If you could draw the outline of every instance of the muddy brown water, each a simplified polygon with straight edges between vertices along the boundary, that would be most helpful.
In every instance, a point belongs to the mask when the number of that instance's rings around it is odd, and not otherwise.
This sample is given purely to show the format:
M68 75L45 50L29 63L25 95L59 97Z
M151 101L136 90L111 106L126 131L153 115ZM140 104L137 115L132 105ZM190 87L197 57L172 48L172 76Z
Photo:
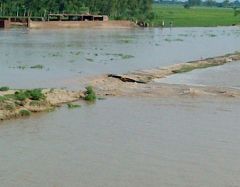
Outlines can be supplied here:
M64 107L54 112L15 121L7 121L0 124L0 174L1 186L22 187L28 186L35 187L45 186L49 187L62 186L106 187L114 186L139 187L152 186L156 187L161 186L195 187L206 186L216 187L239 186L240 158L239 144L240 140L239 134L240 130L239 122L240 102L233 100L205 100L196 98L192 99L173 99L111 98L89 106L85 105L81 108L74 110L69 110Z
M0 186L13 187L63 187L68 186L79 187L113 187L143 187L147 186L160 187L200 187L204 186L219 187L236 187L240 185L239 172L240 154L239 147L240 139L239 135L240 131L239 121L240 101L233 98L206 99L194 97L190 98L126 98L116 98L99 101L93 105L81 103L83 107L72 110L62 107L51 113L34 114L30 118L0 122ZM181 28L170 30L150 29L138 30L50 30L46 31L38 30L0 30L0 49L2 56L0 62L0 85L9 85L13 87L60 87L79 88L79 83L72 80L76 77L90 75L96 75L107 72L123 72L147 68L162 67L180 62L221 55L238 50L240 46L239 27L219 28ZM192 76L190 80L197 80L201 77L206 77L197 84L224 84L231 87L237 87L238 63L201 70L197 70L187 74ZM18 66L30 66L43 63L44 69L16 68ZM133 55L135 57L124 59L117 54ZM182 79L183 83L196 84L192 81L187 82L182 78L176 78L175 82ZM216 76L212 79L207 78Z
M12 87L24 88L43 87L64 87L76 88L76 82L73 81L76 77L90 75L97 75L105 73L125 73L129 71L159 67L163 67L174 64L194 60L221 55L239 50L240 46L240 31L239 27L219 27L217 28L185 28L161 29L157 28L137 29L74 29L48 30L30 30L22 29L0 30L0 50L1 56L0 67L0 85L8 85ZM30 67L39 64L43 65L44 69L31 69Z

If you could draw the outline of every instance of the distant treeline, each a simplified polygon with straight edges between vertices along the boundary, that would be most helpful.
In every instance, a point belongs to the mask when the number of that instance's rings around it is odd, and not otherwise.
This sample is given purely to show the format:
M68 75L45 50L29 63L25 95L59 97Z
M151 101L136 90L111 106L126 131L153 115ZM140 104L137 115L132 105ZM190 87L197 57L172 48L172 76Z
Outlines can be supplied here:
M152 15L151 11L152 7L152 0L0 0L0 15L3 16L45 16L49 13L79 13L88 12L94 14L102 14L107 15L115 19L146 19Z

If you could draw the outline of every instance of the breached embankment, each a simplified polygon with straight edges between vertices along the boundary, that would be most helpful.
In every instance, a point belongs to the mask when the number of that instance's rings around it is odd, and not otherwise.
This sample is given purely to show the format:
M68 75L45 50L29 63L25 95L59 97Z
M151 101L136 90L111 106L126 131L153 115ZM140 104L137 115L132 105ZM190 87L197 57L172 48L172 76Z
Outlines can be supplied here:
M157 83L154 80L178 73L182 73L194 70L194 69L205 68L222 65L230 62L239 61L240 59L240 53L235 53L218 57L210 58L204 60L194 61L174 65L164 68L153 69L133 72L121 75L115 74L108 74L95 77L86 78L81 81L81 87L89 85L93 86L96 92L98 97L115 96L140 97L156 97L161 98L168 97L180 97L178 98L189 97L228 98L240 98L240 90L231 88L200 86L180 85ZM24 116L28 114L28 112L39 112L51 110L60 105L84 99L86 92L82 91L72 91L53 89L43 89L41 91L42 97L36 102L35 99L38 94L33 93L33 97L23 98L21 94L24 91L20 90L0 91L0 119L4 120Z

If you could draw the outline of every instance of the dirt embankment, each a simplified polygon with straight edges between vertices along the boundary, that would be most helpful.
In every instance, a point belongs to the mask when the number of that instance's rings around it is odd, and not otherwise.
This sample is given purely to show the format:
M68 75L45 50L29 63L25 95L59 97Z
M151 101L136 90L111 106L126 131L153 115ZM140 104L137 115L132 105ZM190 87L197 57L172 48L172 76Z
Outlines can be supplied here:
M202 86L178 85L157 83L153 80L174 74L187 72L195 69L204 68L221 65L231 62L240 60L240 53L236 53L234 54L230 54L223 56L196 61L173 65L165 68L146 70L129 73L121 75L111 74L103 75L96 77L85 78L81 80L81 87L91 85L95 90L99 97L114 96L141 97L198 97L240 98L240 90L236 89ZM86 94L89 94L89 99L96 99L95 92L94 94L91 86L88 91L89 93L85 91L72 91L53 89L47 89L41 90L37 89L33 90L20 90L0 91L0 120L9 119L28 115L32 112L39 112L51 110L59 105L76 101L85 98Z
M195 61L173 65L165 68L145 70L141 71L132 72L125 74L120 75L118 74L110 74L97 77L92 79L87 83L94 86L98 94L102 96L106 95L117 96L128 96L165 97L175 96L179 97L188 96L201 96L214 97L218 96L223 97L240 97L240 91L236 89L214 87L210 87L182 85L173 85L167 84L155 83L154 80L155 79L163 78L170 75L178 73L182 73L194 70L194 69L205 68L222 65L231 62L240 60L240 53L235 53L213 58L209 58L204 60Z
M62 104L77 101L82 98L84 97L84 93L80 91L78 92L70 91L59 89L45 89L41 91L43 97L36 98L36 93L33 98L30 97L28 98L25 96L27 91L22 90L18 90L0 91L0 120L4 120L14 118L31 115L31 113L47 111L53 110L56 107L61 105Z
M28 26L30 27L28 28L39 29L44 29L55 28L53 29L62 28L133 28L138 26L134 23L134 22L122 20L116 21L112 20L114 21L30 21Z
M240 53L235 53L233 54L228 54L223 56L194 61L187 62L185 63L177 64L163 68L158 68L146 70L138 71L120 75L113 74L109 74L108 77L116 78L121 80L124 82L129 82L146 83L150 82L154 79L164 78L164 77L172 75L178 73L183 73L191 71L195 69L201 69L216 66L222 65L227 63L240 60Z

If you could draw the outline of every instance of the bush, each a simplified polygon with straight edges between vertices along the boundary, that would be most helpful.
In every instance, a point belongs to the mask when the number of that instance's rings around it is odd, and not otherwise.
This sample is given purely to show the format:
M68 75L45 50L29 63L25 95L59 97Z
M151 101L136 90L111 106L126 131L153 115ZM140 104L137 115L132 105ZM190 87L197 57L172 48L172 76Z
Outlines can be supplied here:
M16 100L23 101L27 99L28 97L29 99L29 95L26 94L26 92L21 91L19 92L15 92L15 94L14 95Z
M31 90L27 90L26 93L26 94L30 96L28 98L32 100L40 100L45 98L44 94L43 94L41 89L35 89Z
M87 101L93 101L91 102L96 101L96 95L95 91L94 91L92 86L87 86L89 87L86 87L87 92L86 90L84 99Z
M0 87L0 91L8 91L9 89L9 87L3 86L5 87Z
M35 100L38 101L45 98L44 94L43 94L41 89L35 89L31 90L23 91L15 92L15 99L18 100L23 101L27 99Z

